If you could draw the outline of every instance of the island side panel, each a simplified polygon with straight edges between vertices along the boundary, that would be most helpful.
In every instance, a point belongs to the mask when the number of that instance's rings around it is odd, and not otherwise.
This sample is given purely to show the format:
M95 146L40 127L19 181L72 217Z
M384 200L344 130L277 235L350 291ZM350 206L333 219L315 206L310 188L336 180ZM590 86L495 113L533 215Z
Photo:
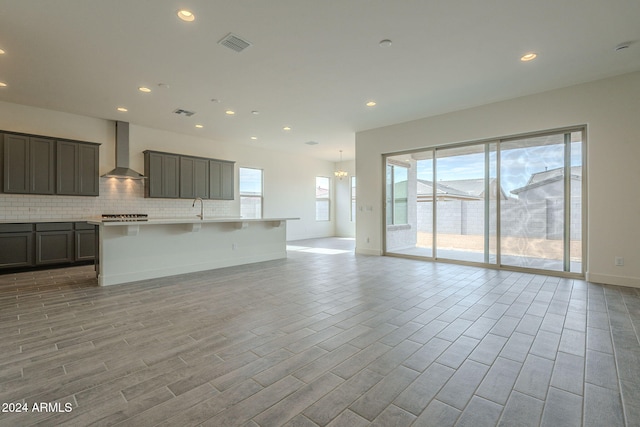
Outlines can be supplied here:
M99 284L104 286L207 270L284 258L286 258L286 221L271 221L245 223L233 222L202 222L198 228L190 224L129 224L100 226Z

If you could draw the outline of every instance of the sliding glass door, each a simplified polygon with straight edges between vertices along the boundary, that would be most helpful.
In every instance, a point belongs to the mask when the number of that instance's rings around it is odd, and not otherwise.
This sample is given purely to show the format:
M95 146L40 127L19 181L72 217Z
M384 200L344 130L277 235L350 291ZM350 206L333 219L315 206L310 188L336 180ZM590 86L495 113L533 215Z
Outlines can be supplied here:
M448 147L438 147L386 157L385 207L386 211L385 252L391 254L541 270L571 273L583 273L582 256L583 129Z

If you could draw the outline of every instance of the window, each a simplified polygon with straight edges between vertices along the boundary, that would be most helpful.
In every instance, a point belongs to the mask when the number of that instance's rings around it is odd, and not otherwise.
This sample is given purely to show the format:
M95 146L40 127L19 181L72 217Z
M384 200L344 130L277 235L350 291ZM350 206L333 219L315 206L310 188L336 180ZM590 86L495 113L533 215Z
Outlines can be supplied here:
M391 164L387 164L387 189L386 193L387 211L387 225L399 225L408 223L407 201L408 189L408 168L403 166Z
M352 175L351 180L351 201L350 218L351 222L355 222L356 220L356 177Z
M239 170L239 182L240 212L242 218L262 218L263 196L263 173L262 169L244 168L240 167Z
M328 177L316 177L316 221L330 221L330 193L329 189L330 181Z

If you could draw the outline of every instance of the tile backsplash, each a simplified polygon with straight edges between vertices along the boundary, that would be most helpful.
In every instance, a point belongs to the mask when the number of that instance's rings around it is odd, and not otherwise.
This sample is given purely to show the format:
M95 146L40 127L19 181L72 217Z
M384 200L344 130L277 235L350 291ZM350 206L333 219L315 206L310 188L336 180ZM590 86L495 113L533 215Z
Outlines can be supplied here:
M70 196L21 195L0 193L0 221L24 221L54 219L87 219L99 217L102 213L137 213L148 214L150 218L176 218L196 216L200 211L199 204L192 208L192 200L182 199L166 199L144 198L144 182L137 180L121 180L113 178L100 178L100 197ZM204 200L205 216L214 217L238 216L240 212L234 212L234 206L238 206L232 201Z

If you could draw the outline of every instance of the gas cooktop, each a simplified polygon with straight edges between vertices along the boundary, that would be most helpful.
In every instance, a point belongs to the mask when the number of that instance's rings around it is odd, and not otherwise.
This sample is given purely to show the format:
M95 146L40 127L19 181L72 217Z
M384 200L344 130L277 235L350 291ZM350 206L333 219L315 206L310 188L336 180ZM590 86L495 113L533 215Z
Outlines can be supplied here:
M144 221L148 221L148 214L102 214L102 222L131 222Z

